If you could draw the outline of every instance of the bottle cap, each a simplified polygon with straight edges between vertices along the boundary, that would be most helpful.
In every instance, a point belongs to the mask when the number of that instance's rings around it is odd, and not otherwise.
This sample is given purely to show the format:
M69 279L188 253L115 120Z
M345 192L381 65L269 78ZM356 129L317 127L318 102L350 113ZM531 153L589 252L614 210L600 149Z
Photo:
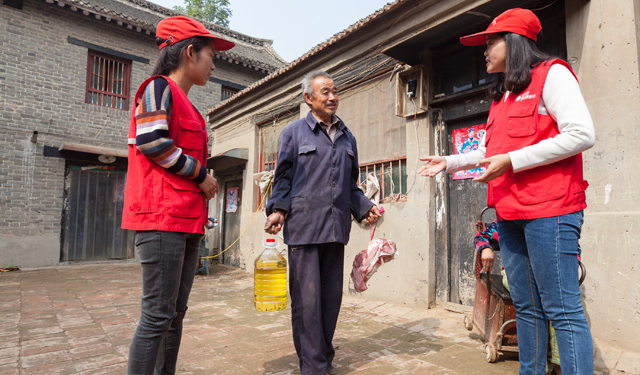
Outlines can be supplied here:
M266 239L266 242L269 243L275 243L275 239Z

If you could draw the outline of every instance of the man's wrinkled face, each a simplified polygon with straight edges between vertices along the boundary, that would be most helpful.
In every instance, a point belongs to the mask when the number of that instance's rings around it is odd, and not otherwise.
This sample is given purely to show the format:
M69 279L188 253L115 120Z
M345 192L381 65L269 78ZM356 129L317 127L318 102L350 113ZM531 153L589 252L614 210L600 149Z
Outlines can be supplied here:
M320 117L331 116L336 113L338 106L338 96L335 84L330 78L319 76L313 80L312 84L313 96L306 93L304 95L306 102L310 105L313 112Z

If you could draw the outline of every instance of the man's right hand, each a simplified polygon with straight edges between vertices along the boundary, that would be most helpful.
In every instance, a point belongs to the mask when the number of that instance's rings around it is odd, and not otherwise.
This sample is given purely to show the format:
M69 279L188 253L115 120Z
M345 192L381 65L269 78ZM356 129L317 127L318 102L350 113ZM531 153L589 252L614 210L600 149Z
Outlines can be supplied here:
M283 211L277 210L267 217L264 229L266 232L272 235L275 235L281 230L285 220L285 215Z
M209 174L207 173L206 177L204 181L198 185L205 195L206 199L209 200L213 198L218 192L219 191L218 187L217 180Z

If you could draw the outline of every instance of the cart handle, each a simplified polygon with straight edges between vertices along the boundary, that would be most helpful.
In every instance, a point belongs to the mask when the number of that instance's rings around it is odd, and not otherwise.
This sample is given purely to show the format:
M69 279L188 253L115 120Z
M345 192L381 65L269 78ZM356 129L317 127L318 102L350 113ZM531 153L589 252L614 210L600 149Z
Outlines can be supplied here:
M502 339L504 336L504 334L506 327L512 324L516 324L516 319L512 319L503 323L499 331L496 336L495 342L494 346L495 345L498 351L502 349Z
M510 325L512 324L516 324L516 319L512 319L503 323L497 335L500 338L504 336L505 328Z
M581 274L579 280L579 285L583 285L582 284L586 277L587 273L586 268L582 262L580 260L579 263L579 267L581 271Z
M478 220L482 222L483 221L482 218L484 213L492 207L484 207L479 215Z
M479 233L485 231L486 229L483 219L483 215L486 211L490 209L490 207L484 207L478 217L478 220L476 226L477 233Z

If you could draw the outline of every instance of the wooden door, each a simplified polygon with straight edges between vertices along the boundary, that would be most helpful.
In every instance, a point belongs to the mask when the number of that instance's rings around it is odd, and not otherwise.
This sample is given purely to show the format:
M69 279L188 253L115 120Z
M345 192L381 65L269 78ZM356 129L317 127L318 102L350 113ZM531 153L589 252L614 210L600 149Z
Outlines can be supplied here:
M479 182L474 182L472 178L455 179L453 174L447 174L447 185L449 216L449 270L450 277L448 289L449 302L464 304L472 307L475 293L476 280L474 274L474 249L473 240L476 234L475 224L481 211L486 205L487 185ZM455 140L453 135L454 131L459 129L464 130L476 125L486 123L486 114L446 122L448 153L453 153ZM496 218L492 210L484 214L483 222L491 222ZM501 265L498 253L495 265Z
M233 244L240 235L242 194L242 178L225 182L224 187L224 198L222 230L223 235L222 244L222 250L226 249ZM237 267L241 266L241 254L239 246L239 241L238 241L223 254L222 263Z
M124 190L126 179L126 172L115 170L85 170L77 166L70 166L67 170L63 216L63 245L61 261L81 261L115 259L125 259L134 257L133 231L123 230L121 224L124 199Z

